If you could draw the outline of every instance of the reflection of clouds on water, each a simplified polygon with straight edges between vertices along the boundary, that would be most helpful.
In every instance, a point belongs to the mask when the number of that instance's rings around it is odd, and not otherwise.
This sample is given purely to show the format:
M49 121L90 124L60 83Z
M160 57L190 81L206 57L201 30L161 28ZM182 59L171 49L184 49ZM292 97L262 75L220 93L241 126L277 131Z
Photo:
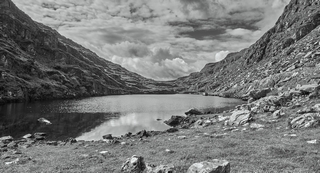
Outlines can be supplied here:
M124 116L122 116L118 119L113 119L108 121L97 127L91 131L83 134L79 137L76 139L81 140L98 140L102 139L102 136L107 134L111 134L114 136L120 136L128 132L137 133L138 131L145 130L165 130L169 127L168 126L161 122L156 121L157 115L153 115L145 113L131 113Z

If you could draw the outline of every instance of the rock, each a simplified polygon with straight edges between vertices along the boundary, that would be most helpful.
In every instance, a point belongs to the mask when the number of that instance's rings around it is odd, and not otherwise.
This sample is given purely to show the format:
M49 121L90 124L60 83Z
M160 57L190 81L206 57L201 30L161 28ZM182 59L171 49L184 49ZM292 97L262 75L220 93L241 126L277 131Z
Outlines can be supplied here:
M170 126L174 127L179 125L182 124L183 120L184 122L185 117L179 116L173 116L168 120L164 121L164 123Z
M0 148L4 148L8 146L7 145L0 141Z
M44 124L49 125L53 124L48 120L44 118L39 118L37 121Z
M306 107L302 109L297 111L298 114L314 113L316 112L313 107Z
M320 122L319 118L319 114L315 113L308 113L297 117L293 119L289 122L289 126L292 128L305 128L314 127L318 126Z
M179 131L177 128L170 128L165 131L168 133L173 133Z
M174 173L174 166L172 165L160 165L154 168L151 169L153 170L148 170L147 173Z
M166 149L165 152L170 153L174 153L174 151L169 149Z
M106 134L108 135L104 135L103 138L103 139L107 139L112 140L113 138L111 134Z
M297 137L297 134L284 134L284 136L293 137Z
M198 163L193 163L195 164L191 165L187 171L187 173L230 173L230 164L228 161L224 160L219 160L215 159L211 161L206 161Z
M222 134L214 134L210 137L215 138L222 138L228 135L228 133L224 133Z
M233 125L237 126L245 124L251 120L252 120L252 113L250 111L246 110L235 110L237 111L233 111L232 116L231 114L230 118L228 122L228 125Z
M272 105L266 105L263 107L265 113L266 112L272 112L276 111L276 107Z
M206 120L204 121L202 126L205 127L210 126L213 122L210 120Z
M127 133L122 137L129 138L133 135L131 134L133 133L129 132Z
M309 144L317 144L318 143L316 139L312 140L306 142Z
M13 148L17 148L18 146L18 144L14 141L13 141L9 143L8 142L7 147L12 149Z
M5 162L5 165L17 164L19 162L19 158L16 158L16 159L10 162Z
M276 119L277 119L285 115L285 113L281 110L283 109L279 110L275 110L277 111L273 112L272 117Z
M265 105L282 106L283 106L288 102L292 100L292 96L284 94L283 95L277 96L268 96L260 99L254 102L254 104L259 105L260 107Z
M197 109L193 108L184 113L188 116L193 115L202 115L203 113Z
M35 139L38 140L44 140L46 136L46 133L38 132L34 134Z
M250 128L253 129L258 129L266 127L265 126L261 124L253 123L251 125L250 123Z
M48 145L57 146L58 144L58 142L56 141L47 141L46 144Z
M28 139L33 138L33 135L31 134L27 134L25 135L21 138Z
M320 104L317 104L312 107L315 112L320 112Z
M9 143L14 140L13 139L11 136L5 136L0 138L0 142L3 142L5 144Z
M319 89L319 85L317 84L307 84L309 85L304 85L296 87L297 91L298 90L303 94L309 94L315 91L318 91Z
M121 142L119 141L115 139L113 139L111 140L107 139L102 140L109 144L118 144ZM140 139L141 139L141 138L140 137Z
M23 153L19 150L16 150L12 153L18 155Z
M188 137L184 136L179 136L176 138L181 139L186 139Z
M297 103L295 104L290 107L291 109L295 109L303 106L299 103Z
M151 135L145 130L141 130L143 131L140 131L135 135L140 138L144 137L148 137Z
M198 120L194 123L194 128L198 128L202 127L202 126L204 123L204 121L200 119Z
M257 100L266 96L268 96L266 95L272 91L272 89L270 88L266 88L262 89L258 89L250 91L248 95L255 100Z
M128 143L124 142L119 143L122 145L126 145Z
M108 151L103 151L99 152L100 154L105 155L109 153Z
M125 163L123 164L121 168L121 172L130 173L142 173L146 168L146 163L144 162L144 158L140 156L133 155L132 157L127 159Z

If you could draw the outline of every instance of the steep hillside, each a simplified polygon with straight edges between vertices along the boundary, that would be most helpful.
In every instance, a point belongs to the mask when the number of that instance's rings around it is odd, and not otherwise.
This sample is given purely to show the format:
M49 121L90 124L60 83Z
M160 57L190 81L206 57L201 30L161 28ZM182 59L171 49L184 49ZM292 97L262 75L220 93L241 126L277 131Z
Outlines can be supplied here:
M180 78L174 82L187 91L205 92L226 97L239 97L241 98L251 90L261 88L274 88L281 92L304 84L317 83L320 81L320 6L320 0L292 0L286 7L283 13L278 20L273 28L263 35L258 41L248 48L238 52L229 54L224 60L220 62L207 64L199 73L194 73L189 76Z
M69 39L62 36L54 30L42 24L35 22L28 16L17 8L10 0L0 0L0 103L21 100L49 99L54 98L71 98L85 96L107 95L114 94L173 92L166 89L171 88L171 84L165 82L161 83L148 79L124 69L120 65L114 64L99 57L94 53Z

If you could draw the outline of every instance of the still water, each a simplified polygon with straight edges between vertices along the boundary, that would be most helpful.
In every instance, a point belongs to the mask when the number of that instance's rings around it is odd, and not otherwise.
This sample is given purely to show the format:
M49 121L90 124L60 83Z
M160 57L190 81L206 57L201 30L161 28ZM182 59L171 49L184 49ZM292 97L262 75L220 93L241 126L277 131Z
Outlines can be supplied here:
M17 103L0 106L0 136L9 135L18 138L28 133L43 132L48 133L48 139L60 140L72 137L82 140L100 140L104 134L111 134L114 136L119 136L129 132L135 133L141 130L164 130L169 127L162 122L174 115L184 115L184 112L191 108L203 109L214 108L222 108L232 106L243 103L236 99L231 99L209 96L176 94L174 95L128 95L114 96L94 97L75 100L66 100L46 101L27 103ZM40 124L37 119L42 117L46 118L53 123L50 125Z

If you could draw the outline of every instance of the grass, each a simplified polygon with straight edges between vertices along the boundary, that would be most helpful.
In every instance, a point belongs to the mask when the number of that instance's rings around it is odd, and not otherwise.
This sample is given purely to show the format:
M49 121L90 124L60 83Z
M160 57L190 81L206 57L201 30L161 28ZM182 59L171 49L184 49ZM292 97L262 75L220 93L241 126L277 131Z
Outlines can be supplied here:
M126 145L112 144L108 144L102 141L90 142L84 140L72 145L60 146L36 145L26 149L21 149L24 156L32 158L23 164L4 165L2 160L0 172L89 172L120 172L121 166L127 158L133 155L139 155L144 157L147 163L158 165L163 164L173 164L178 172L186 172L189 166L194 163L214 159L223 159L228 160L231 164L231 171L242 173L248 172L263 173L281 172L300 173L315 173L320 171L320 163L319 144L307 144L306 140L319 139L320 129L309 129L298 131L292 131L285 129L285 120L274 124L268 125L264 130L258 131L251 130L232 132L226 132L229 134L222 138L214 138L212 134L219 133L224 133L219 125L215 125L199 129L187 129L171 134L166 134L145 138L140 141L136 139L126 139ZM290 133L295 133L298 137L289 137L284 135ZM99 154L100 151L110 151L105 155ZM174 150L174 153L166 153L166 149ZM187 139L178 139L178 136L187 136ZM276 126L284 127L280 129L272 128Z

